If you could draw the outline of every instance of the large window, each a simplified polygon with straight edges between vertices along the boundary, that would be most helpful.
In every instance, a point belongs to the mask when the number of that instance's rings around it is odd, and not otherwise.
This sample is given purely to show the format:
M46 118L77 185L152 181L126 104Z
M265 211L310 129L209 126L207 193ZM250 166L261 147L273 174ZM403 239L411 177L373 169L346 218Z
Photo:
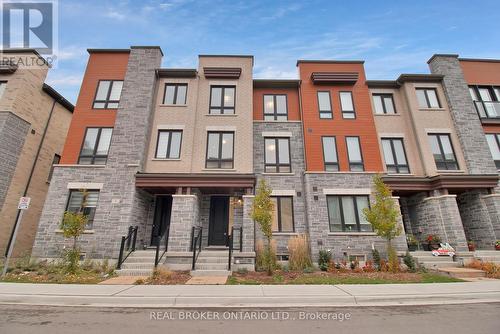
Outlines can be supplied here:
M0 99L3 95L7 84L7 81L0 81Z
M375 112L375 114L395 114L396 112L394 105L393 96L392 94L373 94L373 100Z
M290 143L289 138L265 138L265 172L270 173L291 172L290 153L290 149L289 147Z
M403 142L403 138L382 138L382 144L385 162L388 173L409 173L409 169L407 161Z
M474 102L476 110L480 117L481 118L500 118L500 87L484 86L470 86L469 91Z
M187 84L166 84L165 86L165 90L164 95L163 104L170 105L185 105L186 103L187 91Z
M47 180L47 182L49 182L51 181L54 169L54 165L55 165L59 164L61 157L60 155L56 154L54 154L53 160L50 168L49 173Z
M179 159L180 157L181 146L182 138L182 130L160 130L158 133L158 137L156 154L156 158L161 159Z
M417 88L416 91L418 102L420 108L439 108L441 107L437 96L437 92L435 88Z
M359 137L346 137L346 143L349 162L350 171L364 171L364 167Z
M293 202L293 198L290 196L281 196L279 197L271 197L274 204L273 216L272 223L272 232L294 232Z
M87 128L79 159L79 164L94 164L99 165L106 164L109 149L113 130L112 128Z
M437 169L440 170L457 170L458 166L453 148L451 142L449 134L429 134L429 138L432 152L433 154Z
M493 158L495 162L497 169L500 169L500 134L486 134L486 138Z
M340 92L340 100L343 118L348 119L353 119L356 117L355 114L355 110L353 101L352 92Z
M371 224L365 220L363 213L363 209L369 207L369 200L368 196L327 196L327 201L330 231L331 232L371 232L372 228Z
M264 95L264 120L288 120L287 105L287 95Z
M94 217L97 204L99 197L99 190L87 190L83 191L79 190L71 190L70 193L66 209L66 211L77 213L83 213L87 218L87 223L84 228L88 230L92 229L93 225Z
M211 168L232 169L234 165L234 161L233 157L234 151L234 132L208 132L207 150L206 163L206 168Z
M120 98L123 85L123 81L101 80L99 82L96 94L93 105L93 109L114 109L118 108Z
M210 114L235 114L235 86L211 86L210 105Z
M333 118L332 108L331 101L330 92L328 91L318 91L317 93L319 112L319 117L325 119L329 119Z
M336 144L336 137L322 137L323 154L324 160L324 167L325 171L339 171L339 167L337 151Z

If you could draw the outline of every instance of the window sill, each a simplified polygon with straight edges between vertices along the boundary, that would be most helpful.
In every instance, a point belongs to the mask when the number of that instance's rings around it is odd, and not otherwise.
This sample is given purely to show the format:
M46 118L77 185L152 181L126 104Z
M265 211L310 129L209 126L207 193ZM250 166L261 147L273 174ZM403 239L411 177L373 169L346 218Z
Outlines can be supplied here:
M254 123L301 123L301 121L299 120L253 120Z
M328 236L375 236L378 235L374 232L330 232L329 231Z
M386 173L387 176L404 176L402 177L411 176L415 176L415 174L411 173Z
M181 161L181 158L153 158L150 160L155 161Z
M274 175L289 176L293 176L296 174L293 172L289 173L285 172L279 172L275 173L263 172L262 175Z
M74 167L91 168L104 168L107 166L105 165L101 165L83 164L63 164L65 165L58 164L53 166L62 167Z
M446 111L446 109L444 108L420 108L417 110L422 111Z
M272 235L275 236L297 236L300 234L297 232L272 232Z
M236 172L236 169L232 168L232 169L214 168L204 168L201 170L206 171L212 172L210 171L217 172L222 172L220 171L227 172Z
M186 107L189 105L185 104L160 104L159 107Z
M465 173L465 170L437 170L437 173L442 174L448 174L446 173L452 174L456 174Z
M239 115L237 114L205 114L205 116L215 116L230 117L235 117Z
M395 113L380 114L374 113L374 116L401 116L401 114Z
M95 232L95 230L91 229L93 230L85 230L84 229L83 234L94 234ZM55 232L55 233L60 234L64 233L62 232L64 231L60 229L56 229Z

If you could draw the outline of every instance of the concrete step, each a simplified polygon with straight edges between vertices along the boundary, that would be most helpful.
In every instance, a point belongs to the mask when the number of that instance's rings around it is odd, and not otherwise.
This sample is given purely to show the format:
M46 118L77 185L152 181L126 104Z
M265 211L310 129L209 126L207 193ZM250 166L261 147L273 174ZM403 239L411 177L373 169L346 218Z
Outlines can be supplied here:
M494 250L478 250L472 253L474 253L474 256L499 256L500 258L500 251Z
M125 269L117 270L116 272L118 276L146 276L150 277L153 272L153 270L152 268L148 270L146 269Z
M458 267L461 265L457 262L449 261L439 261L435 262L420 262L421 265L428 269L431 269L436 270L440 268L453 267Z
M226 263L226 265L228 261L228 257L202 257L201 254L198 258L196 263L215 263L213 264Z
M156 253L155 251L145 250L136 250L130 254L128 258L135 257L152 257L154 258Z
M130 263L154 263L155 259L155 257L128 257L125 261L125 262Z
M228 265L226 264L228 263L212 263L208 264L202 263L196 263L196 270L227 270Z
M231 271L225 270L195 270L190 272L192 277L205 276L229 276L231 273Z
M500 261L500 256L479 256L481 257L476 256L476 258L482 260L484 262L496 262Z
M467 279L468 278L475 278L486 277L486 273L484 271L475 269L467 268L456 268L450 267L452 268L439 268L438 271L446 274L452 277L461 279L463 278Z
M208 250L204 249L199 253L201 258L201 256L208 257L224 257L224 256L228 257L229 254L227 250Z
M154 266L154 262L152 263L128 263L128 261L126 261L126 262L122 264L122 269L144 269L148 270L153 268Z
M453 263L453 258L448 256L434 256L430 255L432 256L416 256L415 258L420 262L445 262L452 261Z

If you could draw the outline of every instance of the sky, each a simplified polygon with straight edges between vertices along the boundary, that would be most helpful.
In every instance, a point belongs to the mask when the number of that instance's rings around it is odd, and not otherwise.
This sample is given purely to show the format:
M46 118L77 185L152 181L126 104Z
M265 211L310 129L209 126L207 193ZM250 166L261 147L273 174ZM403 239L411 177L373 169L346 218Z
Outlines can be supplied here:
M254 54L254 78L297 78L296 59L364 60L368 79L395 79L402 73L428 73L427 60L435 53L456 53L462 57L479 58L500 58L500 0L461 0L337 1L304 0L300 1L178 0L111 1L101 0L59 0L59 48L57 68L50 71L47 82L72 102L76 102L88 57L87 48L127 48L133 45L159 45L164 53L162 67L197 68L198 54Z

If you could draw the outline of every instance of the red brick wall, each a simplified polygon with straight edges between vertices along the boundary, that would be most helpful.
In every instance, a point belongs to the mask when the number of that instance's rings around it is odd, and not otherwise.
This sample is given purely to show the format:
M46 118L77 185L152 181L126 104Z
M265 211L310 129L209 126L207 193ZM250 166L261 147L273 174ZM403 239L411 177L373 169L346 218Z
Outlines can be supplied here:
M116 113L116 109L91 109L99 80L124 80L128 62L129 53L125 52L123 53L91 53L89 59L76 105L61 159L61 164L75 164L77 163L86 128L89 127L113 127L115 122Z
M300 119L299 94L297 88L254 88L253 93L253 120L263 120L263 96L266 94L287 94L288 120L293 121L301 120Z
M359 63L298 63L301 81L302 115L304 130L307 171L324 171L321 136L336 136L337 148L340 171L349 171L349 165L345 140L345 136L358 136L360 139L365 171L383 171L375 125L371 105L369 91L366 82L363 64ZM355 85L313 85L310 78L312 72L358 72L359 78ZM330 91L333 111L333 119L319 119L317 95L317 90ZM342 119L339 91L352 91L356 115L356 119Z

